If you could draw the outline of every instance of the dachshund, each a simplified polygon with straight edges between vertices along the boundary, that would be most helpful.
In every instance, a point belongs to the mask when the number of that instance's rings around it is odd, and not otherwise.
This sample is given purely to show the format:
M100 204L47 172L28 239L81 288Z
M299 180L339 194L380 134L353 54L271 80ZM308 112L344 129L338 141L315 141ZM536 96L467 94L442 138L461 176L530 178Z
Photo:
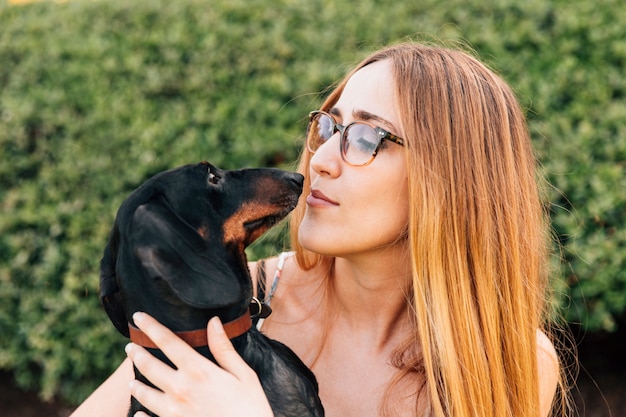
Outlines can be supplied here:
M214 361L207 345L206 326L210 317L219 316L236 350L258 375L275 416L324 416L324 410L318 396L318 385L313 374L292 350L281 343L268 338L251 325L251 306L258 305L254 314L267 310L253 296L252 283L245 252L245 248L294 209L302 191L303 179L302 175L271 168L222 170L206 162L177 168L157 174L134 190L120 206L100 264L100 299L106 313L118 331L136 343L145 347L156 357L173 366L165 356L132 322L132 313L143 310L175 332L204 356ZM129 416L140 410L151 413L132 397ZM136 378L149 383L135 368Z

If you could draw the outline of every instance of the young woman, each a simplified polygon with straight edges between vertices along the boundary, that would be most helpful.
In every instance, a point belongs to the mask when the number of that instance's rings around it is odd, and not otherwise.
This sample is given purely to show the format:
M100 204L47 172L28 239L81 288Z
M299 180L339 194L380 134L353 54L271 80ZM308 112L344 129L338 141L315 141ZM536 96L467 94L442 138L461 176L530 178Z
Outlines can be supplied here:
M542 329L546 323L546 293L549 245L548 220L538 191L535 160L522 111L508 85L468 53L406 42L374 52L349 73L325 101L320 110L312 113L299 171L307 176L302 201L292 216L292 238L295 254L264 262L269 281L277 270L280 278L271 293L273 313L263 324L263 332L291 347L316 374L327 416L377 416L532 417L549 415L559 378L559 365L555 350ZM134 381L129 359L73 415L125 415L130 394L161 416L272 415L255 373L236 355L216 318L208 323L208 343L220 366L206 361L149 316L139 313L135 321L179 368L174 371L151 357L142 347L128 345L128 357L162 392Z

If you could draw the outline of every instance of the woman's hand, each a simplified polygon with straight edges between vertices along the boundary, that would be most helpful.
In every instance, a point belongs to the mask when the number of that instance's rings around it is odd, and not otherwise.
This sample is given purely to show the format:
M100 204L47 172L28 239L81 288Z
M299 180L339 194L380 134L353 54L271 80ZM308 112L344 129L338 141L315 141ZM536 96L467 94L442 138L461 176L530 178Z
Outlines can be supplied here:
M163 417L188 416L273 416L272 411L255 372L248 366L234 349L224 331L220 320L216 317L208 322L208 345L219 366L204 357L151 317L144 313L137 313L132 317L135 323L163 352L178 369L174 369L153 356L143 348L131 343L126 348L127 355L142 374L162 391L150 387L137 380L131 381L131 394L148 409ZM148 417L144 412L138 412L135 416Z

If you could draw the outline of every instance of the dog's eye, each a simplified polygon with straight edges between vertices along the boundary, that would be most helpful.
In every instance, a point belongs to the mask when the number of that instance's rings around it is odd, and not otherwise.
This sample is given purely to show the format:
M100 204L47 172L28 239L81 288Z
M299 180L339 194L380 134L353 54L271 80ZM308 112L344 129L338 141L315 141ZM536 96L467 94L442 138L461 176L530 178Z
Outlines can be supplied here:
M208 180L210 184L216 185L218 184L221 178L221 177L214 172L212 170L210 166L208 174Z

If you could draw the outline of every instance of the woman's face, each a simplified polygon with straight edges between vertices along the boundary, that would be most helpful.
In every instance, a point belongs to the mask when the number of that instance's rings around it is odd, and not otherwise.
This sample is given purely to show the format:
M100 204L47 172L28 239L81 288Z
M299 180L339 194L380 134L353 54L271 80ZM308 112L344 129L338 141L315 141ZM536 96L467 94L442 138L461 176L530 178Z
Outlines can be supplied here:
M402 146L385 140L375 159L367 166L352 166L343 161L340 152L340 134L336 133L332 138L318 148L311 158L310 165L311 192L306 201L307 205L305 215L299 229L300 244L307 249L320 254L332 256L348 256L374 252L398 242L408 226L408 190L406 162ZM388 61L379 61L362 68L351 77L335 106L328 111L339 124L346 125L355 121L364 121L402 137L394 99L394 87L391 66Z

